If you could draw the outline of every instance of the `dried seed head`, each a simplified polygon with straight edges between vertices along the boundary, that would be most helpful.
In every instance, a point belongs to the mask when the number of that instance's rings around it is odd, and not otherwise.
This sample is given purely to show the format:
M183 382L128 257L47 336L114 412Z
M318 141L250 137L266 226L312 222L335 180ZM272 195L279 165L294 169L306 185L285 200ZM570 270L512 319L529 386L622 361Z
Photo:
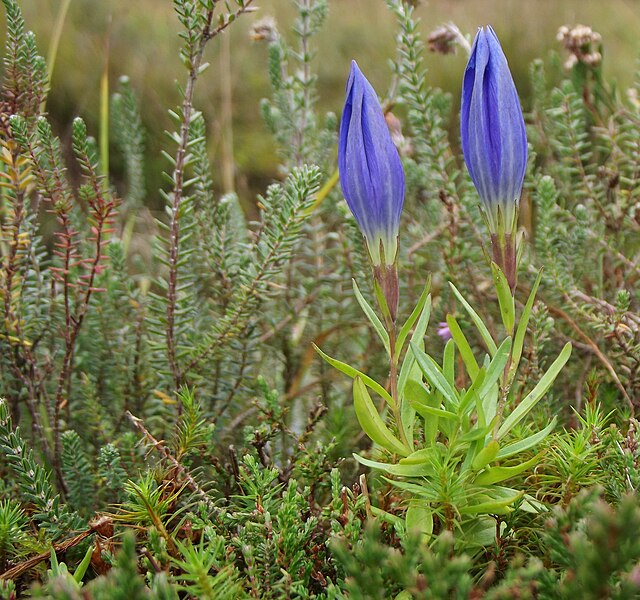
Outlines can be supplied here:
M266 16L256 21L250 31L250 37L252 41L262 41L273 42L277 40L279 36L276 19L271 16Z
M402 129L402 122L395 116L393 112L389 111L385 113L385 120L389 129L393 142L399 152L401 157L409 157L414 155L414 149L410 139L404 136Z
M581 63L593 68L598 66L602 60L602 55L598 50L602 40L601 35L597 32L593 31L589 26L581 25L577 25L571 28L565 25L559 28L557 35L558 40L569 53L569 57L565 63L565 68L569 69L573 68L576 64Z
M457 35L447 25L436 28L428 37L428 47L431 52L439 53L444 55L449 54L454 54L456 51L456 43Z
M443 54L455 54L458 46L462 47L468 54L471 50L469 42L454 23L447 23L434 30L428 37L428 47L431 52Z

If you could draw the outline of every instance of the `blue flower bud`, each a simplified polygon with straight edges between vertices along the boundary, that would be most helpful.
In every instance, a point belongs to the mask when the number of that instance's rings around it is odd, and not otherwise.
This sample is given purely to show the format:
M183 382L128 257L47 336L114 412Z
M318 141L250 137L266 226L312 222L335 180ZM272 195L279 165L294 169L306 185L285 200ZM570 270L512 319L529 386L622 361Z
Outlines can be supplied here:
M501 237L514 234L517 223L517 209L526 168L528 151L524 121L518 95L506 59L494 30L490 27L478 30L464 75L461 108L461 140L464 157L472 180L482 201L491 232Z
M353 60L346 90L346 99L340 127L338 161L341 184L344 196L366 240L371 258L374 266L392 265L396 259L400 216L404 200L404 173L398 152L393 142L375 91Z

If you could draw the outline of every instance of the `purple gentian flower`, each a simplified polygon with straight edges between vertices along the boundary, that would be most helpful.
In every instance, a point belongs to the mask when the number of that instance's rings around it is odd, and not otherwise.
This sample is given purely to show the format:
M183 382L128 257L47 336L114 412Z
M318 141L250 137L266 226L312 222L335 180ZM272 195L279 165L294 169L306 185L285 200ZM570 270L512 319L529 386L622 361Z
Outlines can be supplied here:
M517 209L526 168L528 151L524 120L517 92L504 54L494 30L489 26L478 30L464 75L461 108L461 140L464 157L472 180L481 198L492 235L514 235L517 223Z
M394 265L397 254L399 223L404 200L404 172L398 152L393 142L375 91L360 70L356 62L352 61L346 92L346 99L340 126L338 161L341 184L344 196L366 240L374 267Z

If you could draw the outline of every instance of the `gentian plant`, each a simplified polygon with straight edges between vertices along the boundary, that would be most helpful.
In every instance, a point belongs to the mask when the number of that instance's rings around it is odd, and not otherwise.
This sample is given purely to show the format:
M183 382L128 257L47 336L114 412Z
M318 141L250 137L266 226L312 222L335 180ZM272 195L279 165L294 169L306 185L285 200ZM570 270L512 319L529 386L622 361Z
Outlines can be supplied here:
M424 341L430 317L431 299L428 282L418 302L404 324L396 327L397 280L394 294L389 294L383 274L396 268L399 222L404 190L401 162L389 136L377 96L356 65L352 64L340 133L339 166L344 195L365 237L373 265L374 287L382 315L381 320L354 283L355 295L389 355L389 380L386 387L348 364L319 352L329 363L353 379L354 410L364 432L374 443L373 458L354 455L361 464L383 472L386 479L407 494L405 521L372 505L373 514L398 526L417 529L427 536L447 528L468 548L482 548L504 529L499 517L519 507L525 510L541 510L545 507L507 483L529 470L539 459L534 450L555 426L555 418L539 431L526 422L525 417L543 397L570 356L572 346L568 343L540 380L515 405L512 385L522 354L526 330L541 276L540 272L518 319L514 296L517 266L515 248L518 201L526 164L527 144L520 106L507 63L493 29L478 31L463 82L462 127L464 153L472 178L479 191L494 247L493 275L504 328L504 338L496 342L478 313L451 283L451 290L468 316L487 350L478 358L454 314L437 328L445 344L442 365L425 352ZM370 393L383 398L386 407L380 412Z

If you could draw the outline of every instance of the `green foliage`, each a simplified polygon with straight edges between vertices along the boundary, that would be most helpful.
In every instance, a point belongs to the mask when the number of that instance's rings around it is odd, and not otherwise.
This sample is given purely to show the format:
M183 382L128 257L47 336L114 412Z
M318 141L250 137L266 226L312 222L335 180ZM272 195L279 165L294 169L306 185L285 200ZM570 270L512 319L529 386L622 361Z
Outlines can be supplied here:
M381 539L380 533L372 526L365 533L361 542L355 547L349 547L338 542L334 543L334 550L346 573L346 594L338 597L347 597L356 599L413 598L435 599L440 598L467 598L472 588L473 579L469 572L473 561L467 556L454 556L453 539L449 533L441 534L431 552L422 542L419 536L406 536L400 549L386 545Z
M476 566L468 555L454 553L454 541L446 531L429 547L420 542L420 538L408 535L403 538L401 548L393 548L375 527L370 528L357 546L352 547L342 542L335 543L335 552L346 575L345 588L349 598L403 598L424 599L480 597L494 600L512 598L635 598L640 588L634 571L640 551L637 540L640 514L635 497L626 497L616 510L592 493L580 493L566 509L557 508L545 524L540 542L541 556L525 558L519 554L507 561L498 553L489 556L489 561L482 566Z
M87 456L82 447L82 443L78 434L72 430L67 430L62 435L62 468L65 479L68 483L68 505L82 514L89 514L92 508L94 492L93 487L93 474L91 465Z
M8 406L5 400L0 400L0 451L12 476L11 480L16 489L18 496L23 502L32 504L35 509L31 516L47 534L50 539L56 539L70 530L76 529L80 525L81 521L77 515L61 502L60 496L56 493L49 474L35 459L34 453L22 437L19 428L13 428Z
M237 574L232 564L226 564L229 558L234 558L225 555L225 543L224 538L217 536L211 531L205 530L197 547L190 543L177 545L181 558L175 560L175 565L183 572L177 579L182 582L180 587L194 597L210 600L232 600L239 597L241 593L241 585L237 578ZM213 571L215 575L209 575Z
M108 444L101 448L98 458L98 472L101 479L101 487L107 494L107 501L113 503L121 499L122 492L124 488L124 484L127 478L127 474L123 467L121 454L113 444Z
M4 500L0 502L0 569L4 571L9 561L15 557L21 554L21 547L25 540L26 534L27 519L25 514L18 504L8 500Z
M201 103L203 79L222 89L223 79L246 75L232 54L230 72L207 68L224 31L253 11L253 0L173 0L183 75L163 148L162 212L151 213L161 169L151 151L159 132L144 130L150 94L123 74L111 103L111 173L92 135L90 112L61 127L42 112L49 87L46 66L16 0L3 0L7 29L0 120L0 597L71 598L585 598L638 596L640 428L634 417L640 391L639 242L640 77L625 96L604 80L602 66L579 63L563 75L555 58L531 63L527 123L531 153L520 215L527 240L515 295L484 253L489 242L470 180L462 168L453 109L459 89L436 89L427 70L419 11L414 2L387 0L389 22L397 27L395 60L374 75L389 125L402 157L407 181L398 266L401 314L409 317L394 329L376 315L367 254L339 191L335 160L338 118L323 106L330 101L326 39L328 9L349 10L327 0L291 0L291 24L258 20L251 35L266 42L261 62L272 90L266 100L250 99L270 135L279 160L276 182L255 182L238 168L233 185L211 168L218 123ZM446 323L453 339L445 344L435 332L437 322Z
M637 535L640 525L640 516L636 498L632 496L624 497L616 510L592 495L582 494L581 498L571 504L566 512L556 511L549 524L544 540L550 558L557 567L555 573L558 586L554 592L559 598L569 598L579 596L585 598L631 598L637 595L640 587L634 572L640 552ZM566 576L558 576L564 571Z
M6 11L7 35L6 50L4 59L5 77L3 88L3 96L11 104L12 114L20 114L30 118L39 114L40 107L46 96L47 74L46 62L37 52L35 35L26 29L19 3L15 0L2 0Z
M124 210L128 209L134 211L142 206L145 194L144 167L145 137L137 100L128 77L122 76L120 80L120 91L112 97L112 128L117 146L124 159L127 186L127 190Z
M522 355L522 346L540 277L536 281L516 328L514 301L509 285L499 268L492 263L503 324L508 335L498 347L483 321L455 287L453 291L466 310L488 349L479 364L466 338L454 317L448 316L452 337L445 347L442 366L424 352L422 340L428 323L431 305L427 287L408 321L401 327L394 347L390 348L390 339L396 340L396 324L387 325L388 333L371 308L359 294L358 300L390 355L391 395L378 383L345 364L323 355L326 360L354 379L353 395L355 413L364 432L372 441L394 457L388 462L353 455L362 464L395 477L388 482L410 494L405 519L407 528L419 530L428 537L435 531L456 531L462 548L484 547L495 531L499 536L499 522L495 529L487 515L508 515L515 505L533 512L538 509L522 491L505 485L533 467L540 458L525 453L539 445L555 426L555 419L541 430L512 432L544 396L569 358L572 346L568 344L536 384L508 414L504 409L513 404L511 386ZM368 392L368 387L382 396L394 415L397 436L388 428ZM465 367L464 380L470 384L459 389L456 376L456 349ZM416 329L398 372L398 363L408 331L417 320ZM378 509L375 513L384 518L389 516ZM561 462L571 468L569 460ZM416 426L416 415L421 422Z
M330 114L325 117L326 129L320 127L313 109L316 99L315 88L317 79L312 70L312 61L316 53L310 43L326 21L328 9L328 0L293 0L299 16L293 27L296 37L297 47L290 46L273 24L266 36L269 40L268 69L274 97L270 100L264 99L260 105L264 120L278 144L283 158L283 165L287 170L311 162L324 166L334 142L335 117Z

